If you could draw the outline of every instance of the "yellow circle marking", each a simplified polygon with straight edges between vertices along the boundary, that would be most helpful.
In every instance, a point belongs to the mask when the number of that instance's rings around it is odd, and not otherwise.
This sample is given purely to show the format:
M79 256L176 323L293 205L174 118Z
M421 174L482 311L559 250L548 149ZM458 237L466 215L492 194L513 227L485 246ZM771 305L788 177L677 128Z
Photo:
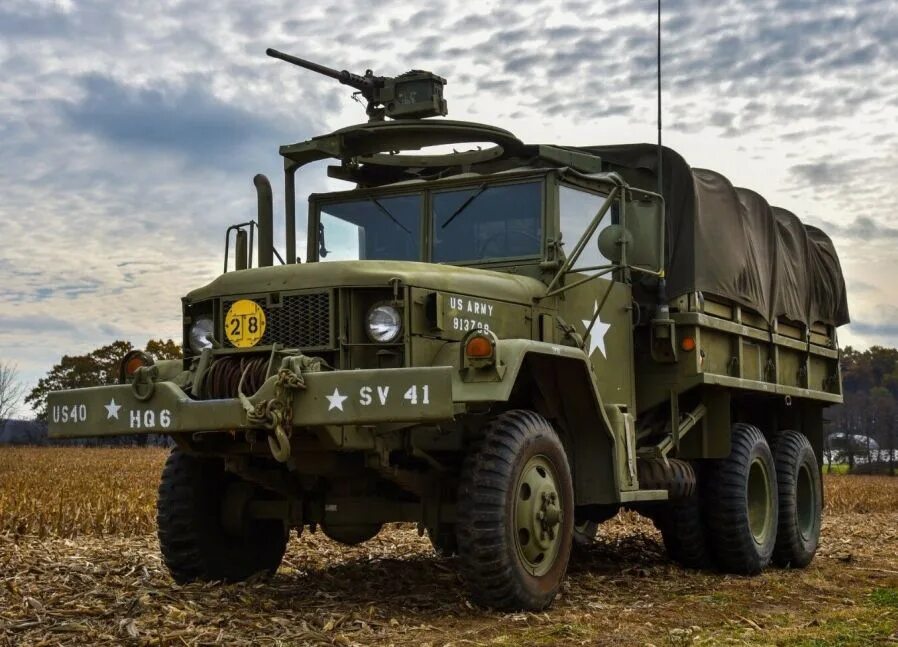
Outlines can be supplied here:
M266 324L265 313L257 303L251 300L243 299L232 304L225 317L225 333L228 339L235 347L244 348L251 347L257 344L264 336Z

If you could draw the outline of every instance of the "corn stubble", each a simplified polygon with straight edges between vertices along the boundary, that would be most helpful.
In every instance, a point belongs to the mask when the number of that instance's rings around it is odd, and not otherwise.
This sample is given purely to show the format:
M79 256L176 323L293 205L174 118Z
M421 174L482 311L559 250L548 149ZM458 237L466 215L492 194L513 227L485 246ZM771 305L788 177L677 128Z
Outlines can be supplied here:
M70 538L82 535L141 535L155 532L155 508L159 475L167 453L165 449L105 448L65 448L0 447L0 534L17 536L60 537Z
M803 570L772 569L757 578L736 578L703 571L684 570L668 560L652 523L628 511L603 524L596 543L580 551L550 612L535 614L500 614L472 607L464 597L452 559L435 557L427 539L418 536L412 524L390 524L373 540L352 548L332 542L319 532L292 539L276 578L229 585L199 583L174 585L161 561L155 534L155 503L158 480L167 451L151 449L0 448L0 645L255 645L434 645L632 644L861 645L898 642L898 554L898 478L867 476L825 476L827 505L820 550L810 568Z

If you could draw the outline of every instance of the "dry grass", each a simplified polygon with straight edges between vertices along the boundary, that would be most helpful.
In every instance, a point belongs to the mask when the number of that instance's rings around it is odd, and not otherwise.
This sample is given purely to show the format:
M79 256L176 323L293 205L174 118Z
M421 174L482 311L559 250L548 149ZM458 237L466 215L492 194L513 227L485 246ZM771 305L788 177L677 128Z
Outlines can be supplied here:
M154 531L156 485L166 453L162 450L0 449L0 646L78 644L227 645L407 645L442 647L465 645L783 645L789 647L894 644L898 641L898 478L827 476L827 510L818 558L804 571L772 569L753 579L683 570L667 560L654 527L633 513L622 514L602 526L598 542L576 554L559 598L547 613L500 614L474 608L467 602L452 559L439 559L409 524L392 525L362 546L347 548L308 531L292 541L276 577L233 585L208 584L174 585L161 563Z

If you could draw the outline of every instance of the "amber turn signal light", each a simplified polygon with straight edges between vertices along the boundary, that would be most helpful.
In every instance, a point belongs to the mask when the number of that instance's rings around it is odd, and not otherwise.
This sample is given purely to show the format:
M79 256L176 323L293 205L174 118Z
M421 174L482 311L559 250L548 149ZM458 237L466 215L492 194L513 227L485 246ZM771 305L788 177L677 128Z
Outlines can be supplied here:
M696 346L695 339L691 337L684 337L681 341L681 347L683 351L688 352L695 350Z
M154 360L145 352L138 350L132 350L123 357L119 365L119 382L124 383L134 377L138 370L143 367L148 367L154 365Z
M477 335L471 337L468 341L465 348L465 352L468 357L481 359L482 358L490 358L493 354L493 347L491 342L487 337Z
M130 358L125 367L125 371L126 375L131 376L141 367L145 365L143 361L138 355L134 357Z

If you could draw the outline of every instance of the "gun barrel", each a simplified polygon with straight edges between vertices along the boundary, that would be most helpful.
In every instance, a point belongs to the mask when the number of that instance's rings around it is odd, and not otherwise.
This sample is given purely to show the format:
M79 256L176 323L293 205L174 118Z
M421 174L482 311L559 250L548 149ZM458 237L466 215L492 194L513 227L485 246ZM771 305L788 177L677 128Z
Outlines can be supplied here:
M304 59L281 52L272 48L267 48L266 53L268 56L282 60L329 77L337 80L344 85L348 85L364 92L376 86L373 78L364 77L351 73L346 70L339 71Z

